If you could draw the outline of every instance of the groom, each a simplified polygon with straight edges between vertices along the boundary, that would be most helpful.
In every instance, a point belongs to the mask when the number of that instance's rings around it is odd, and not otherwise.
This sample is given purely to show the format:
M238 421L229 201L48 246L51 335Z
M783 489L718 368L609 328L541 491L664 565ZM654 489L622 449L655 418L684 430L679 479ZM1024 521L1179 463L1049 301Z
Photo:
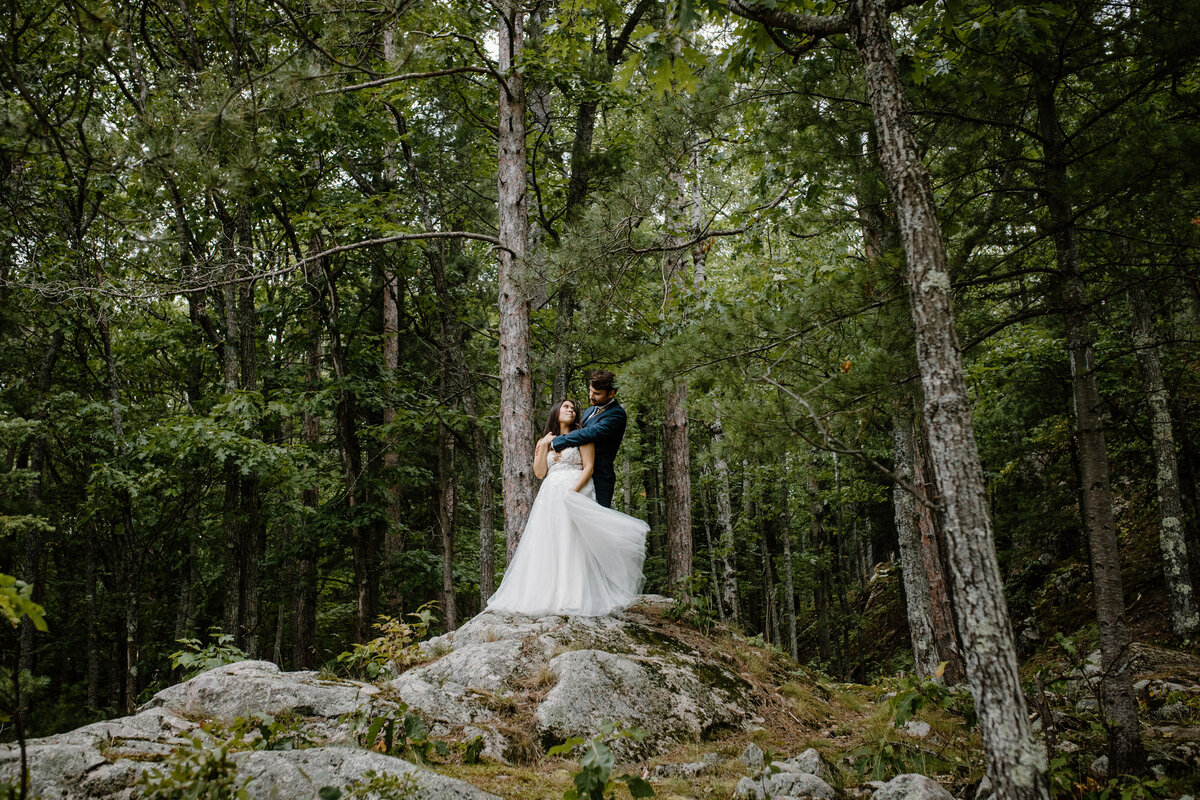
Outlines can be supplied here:
M556 452L590 443L595 444L595 458L593 480L597 502L607 508L611 508L616 479L614 468L615 457L625 432L627 420L625 410L617 403L613 372L603 369L592 372L589 379L589 398L591 405L582 415L580 428L568 434L556 436L551 445Z

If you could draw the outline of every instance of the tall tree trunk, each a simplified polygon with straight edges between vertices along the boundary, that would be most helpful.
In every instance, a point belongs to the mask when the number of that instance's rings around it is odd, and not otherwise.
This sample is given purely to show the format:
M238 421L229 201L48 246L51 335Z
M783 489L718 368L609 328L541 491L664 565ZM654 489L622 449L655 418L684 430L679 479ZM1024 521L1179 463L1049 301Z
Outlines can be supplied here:
M476 463L479 516L480 578L480 608L486 607L487 601L495 591L495 549L494 494L490 445L482 425L475 423L472 427L472 442ZM473 396L469 390L463 397L469 404L466 408L467 415L478 422L478 417Z
M391 394L399 364L399 334L401 291L400 279L393 263L390 259L384 269L382 307L383 336L382 345L383 370L387 380L388 401L383 410L383 424L389 431L395 425L396 411ZM384 539L384 559L390 570L404 547L404 530L398 474L400 460L396 437L393 431L386 439L383 460L386 479L388 528ZM396 53L394 25L389 24L383 32L383 57L388 70L395 69ZM397 185L399 176L395 146L389 146L384 153L386 175L390 184ZM399 609L400 597L386 597L384 601L385 605ZM393 587L399 584L398 576L389 575L388 586ZM434 230L427 222L425 230ZM403 141L403 132L399 138Z
M340 305L338 288L324 258L317 261L320 272L320 279L327 302L317 301L324 326L330 337L329 360L337 390L335 417L336 434L342 461L343 483L351 529L356 613L354 635L357 641L366 641L377 614L377 591L378 555L373 526L360 517L359 507L361 503L362 449L357 433L358 407L356 395L348 385L345 348L340 329ZM318 239L314 246L321 246Z
M296 572L293 656L296 669L315 669L318 663L316 636L318 589L319 530L316 519L319 507L319 489L315 484L302 490L302 503L306 510L304 523L300 529ZM312 397L319 390L321 358L321 316L315 305L309 315L308 324L309 343L306 355L306 391ZM303 421L303 439L310 452L316 452L320 444L320 416L306 411ZM305 266L306 279L310 286L318 286L320 278L316 265L310 262ZM311 251L320 252L320 240L312 242Z
M798 661L798 649L792 547L790 491L788 456L786 450L781 454L780 493L779 507L780 535L782 541L784 565L784 585L786 596L785 608L788 636L789 653L794 661Z
M766 629L773 644L779 646L782 641L774 559L778 549L775 534L775 520L765 515L760 520L764 575L764 611L768 622Z
M719 574L717 553L712 536L712 520L706 491L702 482L700 494L700 502L702 514L702 524L709 560L710 585L713 605L717 610L721 622L726 622L726 616L721 599L719 581Z
M437 466L438 484L436 518L438 522L442 565L441 601L446 630L451 631L457 628L457 611L455 589L453 581L453 565L455 548L456 492L455 442L452 432L443 424L439 424Z
M719 418L711 425L712 446L714 457L714 472L716 479L716 496L717 520L720 532L719 551L721 562L720 582L723 613L735 627L741 625L741 616L736 565L736 546L732 519L730 473L723 446L724 438L722 425Z
M687 592L684 584L691 575L693 558L689 429L687 415L687 385L680 380L667 395L667 412L664 430L664 461L667 521L667 550L668 584L672 593L678 594Z
M179 593L174 631L174 640L178 640L192 637L196 614L194 592L198 578L197 571L197 562L200 558L195 537L188 537L187 551L183 555L183 562L179 574Z
M1040 800L1049 797L1046 756L1033 738L1018 670L1014 643L1003 590L954 321L945 250L929 178L914 139L893 47L886 0L856 0L851 10L850 35L862 63L881 148L881 161L898 220L907 262L907 278L930 443L937 485L944 505L959 625L965 645L968 672L993 785L1000 800Z
M690 454L688 411L688 388L685 380L677 379L667 387L665 407L663 467L665 487L668 585L670 592L677 595L687 593L683 583L690 577L692 570L692 549ZM690 222L687 211L691 204L689 188L685 177L678 172L672 176L679 192L668 211L668 246L677 247L690 238ZM686 319L686 313L683 307L683 297L686 286L686 250L669 250L664 258L665 292L669 305L679 304L678 317Z
M815 558L814 605L818 638L818 660L826 666L831 660L830 596L831 592L830 557L828 542L828 532L824 522L826 508L820 496L820 485L816 473L820 463L814 458L808 482L810 519L810 534L811 544Z
M1039 128L1043 149L1042 192L1050 218L1057 259L1059 290L1071 369L1081 477L1081 503L1090 551L1101 655L1102 689L1111 775L1142 771L1145 761L1136 700L1132 688L1132 675L1119 552L1112 509L1112 496L1085 289L1080 267L1067 174L1065 144L1057 113L1053 84L1048 78L1050 66L1045 65L1036 82Z
M120 578L125 590L126 606L124 621L125 638L123 651L122 704L127 715L134 712L139 689L137 640L139 597L140 588L138 578L141 572L134 529L131 499L127 491L119 494L122 534L120 538ZM120 457L124 451L124 423L120 397L118 374L112 343L108 309L101 301L97 308L97 327L101 342L106 371L108 397L114 432L115 456Z
M940 661L933 625L932 596L922 550L917 497L898 483L893 487L893 501L909 627L915 670L918 676L924 679L935 678ZM915 485L917 452L915 447L916 431L906 407L900 407L893 418L893 462L896 475Z
M222 510L222 522L224 541L223 613L222 618L223 631L235 637L236 644L242 645L242 621L243 573L240 506L241 492L240 470L232 457L227 457L223 465L224 483L224 500ZM240 321L237 306L238 257L236 221L219 202L218 211L222 225L221 243L220 248L225 281L221 288L224 334L221 345L222 385L224 395L235 395L239 386Z
M632 470L630 458L626 457L623 461L622 469L623 485L623 512L630 515L634 514L633 505L632 480Z
M126 714L133 714L137 706L137 700L139 693L137 636L138 628L139 593L135 581L126 589L126 603L124 623L124 648L125 690L123 700L123 707ZM125 573L130 575L136 572L136 566L127 563Z
M239 529L241 577L240 598L242 637L243 647L252 658L260 657L260 614L259 575L265 550L266 524L261 512L261 497L258 475L250 474L239 477ZM253 393L258 391L257 348L257 321L253 281L246 281L239 285L238 297L239 335L239 388L243 391ZM252 246L249 211L239 213L239 262L247 275L252 272Z
M926 433L922 425L914 442L916 455L914 462L913 484L925 502L916 503L917 521L925 570L930 591L933 632L940 660L946 664L942 679L950 686L966 681L966 670L959 633L955 617L945 559L946 546L945 532L933 507L937 502L936 492L931 482Z
M390 263L384 274L383 309L382 321L383 325L382 357L384 374L389 392L389 400L383 410L383 425L389 432L384 445L383 464L386 479L388 529L385 535L384 552L386 562L391 565L404 548L403 521L399 481L397 473L400 463L397 438L393 429L396 418L396 409L390 395L390 388L394 386L399 365L399 324L400 280ZM390 605L398 605L398 598L386 598Z
M499 72L502 77L499 95L498 163L498 268L499 358L501 397L502 482L504 499L507 556L511 560L525 526L534 497L532 466L535 428L530 353L531 340L530 309L525 276L529 228L527 198L525 130L525 84L521 64L524 32L524 10L520 0L502 0L499 4Z
M96 534L94 521L87 521L84 526L85 548L85 614L87 653L87 708L93 711L101 708L100 693L100 659L99 630L97 558L95 538Z
M49 344L41 362L35 384L36 394L36 405L33 412L33 419L39 423L29 459L29 470L33 478L27 489L28 506L31 514L40 516L46 467L48 440L45 422L47 416L45 403L51 384L54 367L58 359L65 338L61 328L56 328L51 335ZM29 525L22 532L22 578L34 587L36 594L34 600L39 602L41 593L44 589L41 565L43 551L41 530L35 525ZM35 667L34 626L28 617L23 617L20 624L20 669L32 672ZM107 317L105 317L105 328L107 331Z
M650 421L650 414L640 407L636 415L642 458L640 469L645 499L647 522L651 529L650 544L658 537L662 522L659 510L658 476L656 466L659 460L653 457L656 451L654 429Z
M1173 634L1182 638L1195 632L1200 625L1190 573L1183 519L1179 474L1170 408L1170 398L1163 379L1157 346L1152 333L1149 306L1143 288L1135 284L1129 289L1134 343L1137 350L1151 416L1152 439L1155 453L1156 483L1159 511L1159 539L1164 577L1168 592Z

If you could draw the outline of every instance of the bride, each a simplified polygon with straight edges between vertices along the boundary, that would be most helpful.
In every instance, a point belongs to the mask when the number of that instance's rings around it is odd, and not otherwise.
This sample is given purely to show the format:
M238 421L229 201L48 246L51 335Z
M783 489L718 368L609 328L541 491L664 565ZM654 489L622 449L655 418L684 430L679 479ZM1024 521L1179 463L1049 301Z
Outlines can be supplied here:
M585 616L601 616L621 611L632 603L642 588L645 539L650 527L645 522L597 504L591 478L595 456L594 444L554 452L549 445L554 437L579 428L576 404L569 399L556 404L551 411L544 436L536 445L533 473L544 481L531 509L522 538L497 592L488 600L488 609L522 613L535 618L555 614Z

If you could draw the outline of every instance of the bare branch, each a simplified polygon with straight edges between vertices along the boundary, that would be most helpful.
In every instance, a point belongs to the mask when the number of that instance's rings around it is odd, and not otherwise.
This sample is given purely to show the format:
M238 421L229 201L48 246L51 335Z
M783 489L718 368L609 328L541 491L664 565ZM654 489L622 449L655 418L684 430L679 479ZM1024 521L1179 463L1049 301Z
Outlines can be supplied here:
M0 280L0 286L20 288L36 291L48 296L59 296L75 294L95 295L134 300L152 300L205 292L218 287L234 285L287 275L301 268L306 264L336 254L390 243L431 239L468 239L486 242L498 248L511 251L494 236L470 232L457 231L435 232L400 234L355 242L330 248L307 256L278 269L241 275L224 280L207 281L202 284L189 286L181 285L157 291L137 294L117 291L100 286L69 285L64 283L39 285Z
M785 199L799 180L792 180L773 201L750 210L750 213L759 214L751 222L735 228L712 231L706 228L694 238L679 244L645 248L628 248L627 252L638 255L686 250L710 238L734 236L743 233L761 220L761 213L775 208Z
M488 75L493 75L493 71L484 68L467 66L424 72L406 73L390 76L367 82L341 87L337 87L316 92L314 96L346 93L363 89L378 87L401 81L424 79L464 73L474 73Z
M776 381L768 375L762 375L759 380L774 387L787 395L804 409L824 441L824 449L858 458L892 481L898 486L911 494L917 502L935 511L942 510L939 505L928 500L912 483L877 461L861 448L853 447L837 438L823 425L815 411L807 400ZM803 433L798 431L798 435L815 445Z
M727 7L733 14L770 26L819 38L849 32L849 18L845 14L817 15L806 15L766 8L752 8L741 0L730 0Z

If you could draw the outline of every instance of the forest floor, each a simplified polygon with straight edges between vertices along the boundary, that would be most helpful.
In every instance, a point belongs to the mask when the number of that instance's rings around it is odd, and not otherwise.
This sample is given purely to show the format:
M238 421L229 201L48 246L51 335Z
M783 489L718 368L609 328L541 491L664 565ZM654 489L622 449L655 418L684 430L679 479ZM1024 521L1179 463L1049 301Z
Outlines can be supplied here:
M755 688L760 700L756 726L750 731L724 732L641 763L618 765L614 775L630 773L651 779L659 798L729 798L748 769L739 757L752 742L777 761L815 747L837 770L846 790L908 771L932 776L956 796L970 798L986 770L978 732L970 724L972 704L964 689L952 692L899 671L866 683L842 682L794 662L775 647L739 635L719 624L703 630L675 620L658 620L699 650L720 651ZM1173 641L1162 613L1161 582L1134 567L1126 583L1131 591L1130 624L1137 641L1134 652L1145 743L1158 777L1107 780L1092 773L1092 764L1105 750L1105 732L1095 705L1094 628L1090 614L1090 576L1085 565L1071 561L1037 565L1009 581L1021 614L1036 621L1023 643L1022 672L1030 697L1035 727L1050 745L1056 797L1125 796L1136 798L1167 798L1200 793L1200 682L1200 650L1195 642ZM506 798L537 800L563 796L580 766L567 758L543 758L522 765L443 763L436 769ZM874 670L885 666L890 642L906 630L903 619L892 619L899 607L899 571L883 568L862 603L867 624L860 645L861 664L875 657ZM706 758L711 764L695 776L655 778L656 768L700 762Z
M935 777L953 791L963 790L983 776L978 735L965 727L958 715L935 704L917 702L916 720L930 726L919 738L895 723L897 701L912 700L919 683L898 679L867 685L838 682L794 662L778 649L745 639L719 624L703 630L660 618L656 622L701 652L719 652L754 687L760 702L752 730L719 732L704 741L688 744L648 761L618 765L613 775L631 773L651 780L659 798L730 798L738 781L750 772L739 757L751 743L765 752L768 759L781 760L815 747L838 772L846 787L899 772L918 771ZM580 766L567 758L542 758L531 763L514 765L449 763L438 765L437 770L506 798L536 800L563 796ZM656 769L705 761L711 762L700 774L688 777L656 777ZM639 613L639 622L655 623L655 618Z

